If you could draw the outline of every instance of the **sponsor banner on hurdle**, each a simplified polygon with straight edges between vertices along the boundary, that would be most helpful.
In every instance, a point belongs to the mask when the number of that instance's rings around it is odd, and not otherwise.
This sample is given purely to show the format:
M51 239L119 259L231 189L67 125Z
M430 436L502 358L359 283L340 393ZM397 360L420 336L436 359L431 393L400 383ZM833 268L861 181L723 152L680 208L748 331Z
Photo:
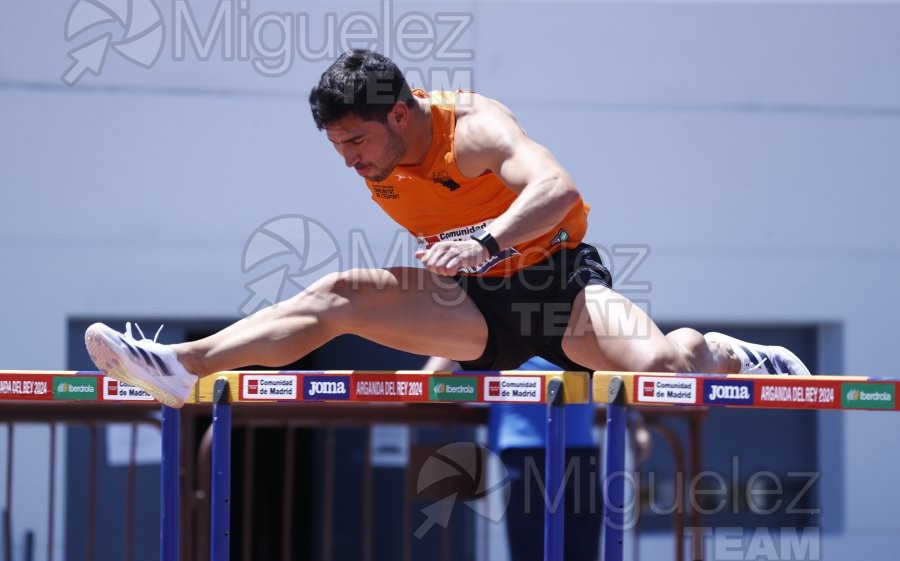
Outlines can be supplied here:
M483 390L483 401L490 402L535 403L545 403L546 379L542 376L529 376L503 375L501 376L483 376L482 382Z
M106 401L117 402L127 401L150 402L155 401L148 393L134 386L103 375L97 372L52 371L28 372L2 371L0 375L0 401L18 400L27 401L57 401L102 402Z
M429 400L434 401L480 401L478 378L473 376L431 376L429 380Z
M545 372L541 371L438 373L419 371L337 371L253 371L219 372L202 379L186 403L209 403L213 402L215 382L224 377L228 382L232 402L362 401L379 402L481 402L542 403L546 401L548 384L555 378L565 379L564 398L567 403L589 403L589 376L582 372ZM121 402L157 403L145 390L97 372L79 371L0 371L0 401Z
M303 392L302 399L306 401L345 401L350 399L351 391L351 377L347 375L303 375Z
M67 400L94 401L99 398L98 377L94 376L54 376L52 380L53 400Z
M697 390L699 383L698 379L686 376L636 376L634 383L634 399L636 403L692 405L698 402L698 394Z
M249 401L256 400L276 401L281 400L297 400L299 395L298 388L298 375L294 374L240 374L240 399Z
M711 378L703 379L702 402L705 405L728 406L753 406L755 394L754 389L754 383L751 379L746 381L726 378Z
M15 373L10 375L6 375L0 378L0 399L5 400L26 400L30 401L41 400L53 400L52 379L45 375L35 374L19 374Z
M378 373L354 373L351 377L351 399L356 401L419 402L429 401L429 375Z
M900 381L891 379L869 378L858 376L793 376L722 374L648 374L599 371L592 378L592 393L596 403L606 403L609 397L608 388L613 378L621 378L627 386L625 398L628 404L667 405L685 405L768 408L775 409L873 410L900 410Z
M757 380L756 385L754 406L758 407L785 408L841 409L840 391L841 382L827 380L817 380L813 377L803 376L777 377L773 376L771 380Z
M154 401L153 397L144 390L130 384L123 382L111 377L104 376L102 384L103 386L103 401Z
M840 388L841 406L845 409L859 409L892 410L897 406L895 383L875 382L853 383L842 383Z

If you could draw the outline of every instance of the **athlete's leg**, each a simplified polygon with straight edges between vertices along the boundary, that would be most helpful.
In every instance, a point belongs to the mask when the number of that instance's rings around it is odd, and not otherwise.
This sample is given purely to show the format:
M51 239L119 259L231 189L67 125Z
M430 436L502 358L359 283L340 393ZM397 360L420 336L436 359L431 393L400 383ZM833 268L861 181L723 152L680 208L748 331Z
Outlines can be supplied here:
M413 353L445 356L458 360L474 360L481 356L487 344L488 332L486 323L477 307L451 278L436 276L422 269L398 268L394 269L354 270L328 275L300 294L248 317L205 339L178 345L164 345L148 340L135 340L128 329L124 335L103 324L95 324L86 329L85 340L89 353L97 366L108 375L143 388L158 400L170 406L179 407L189 399L198 377L251 365L280 366L296 360L338 335L353 333L382 344Z
M641 372L726 373L810 375L809 371L800 359L784 347L753 344L718 333L701 334L693 329L681 328L664 335L642 309L620 294L602 285L590 285L580 292L573 305L573 311L562 344L563 350L570 359L589 368Z
M643 310L624 296L602 285L590 285L580 292L573 304L573 311L562 344L563 350L570 359L591 369L643 372L678 372L735 373L740 372L741 364L728 345L710 345L700 332L684 327L665 335Z
M451 278L436 276L422 269L395 268L391 269L356 269L325 276L299 295L259 311L204 339L174 346L178 358L187 370L200 376L250 365L279 366L295 361L338 335L351 333L396 349L418 354L443 356L457 360L473 360L481 356L487 340L487 326L479 310Z

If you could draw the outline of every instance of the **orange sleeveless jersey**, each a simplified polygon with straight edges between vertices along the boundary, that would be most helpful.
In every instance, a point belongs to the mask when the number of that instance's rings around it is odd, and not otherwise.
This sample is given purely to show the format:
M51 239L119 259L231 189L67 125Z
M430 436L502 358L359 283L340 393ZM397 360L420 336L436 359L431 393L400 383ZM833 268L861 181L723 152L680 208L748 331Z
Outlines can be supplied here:
M429 97L431 102L433 133L431 147L423 163L417 166L397 166L388 178L380 182L366 181L374 200L399 224L419 239L420 246L429 247L438 241L467 239L507 210L517 195L490 171L474 178L464 177L456 167L453 145L455 125L455 92L426 92L414 89L413 94L418 97ZM572 207L561 223L543 235L511 248L503 248L500 254L476 267L460 270L464 274L477 274L487 276L509 276L519 269L535 264L562 247L572 248L582 241L586 231L589 207L581 200Z

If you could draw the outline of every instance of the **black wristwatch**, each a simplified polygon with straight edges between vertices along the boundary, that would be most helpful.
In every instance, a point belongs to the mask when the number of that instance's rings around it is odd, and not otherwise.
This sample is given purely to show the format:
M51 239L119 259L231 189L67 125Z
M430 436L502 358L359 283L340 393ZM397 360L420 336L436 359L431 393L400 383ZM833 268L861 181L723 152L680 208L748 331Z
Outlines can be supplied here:
M490 257L495 257L501 252L499 245L493 236L485 230L482 230L472 235L471 234L471 239L475 240L486 248L489 252Z

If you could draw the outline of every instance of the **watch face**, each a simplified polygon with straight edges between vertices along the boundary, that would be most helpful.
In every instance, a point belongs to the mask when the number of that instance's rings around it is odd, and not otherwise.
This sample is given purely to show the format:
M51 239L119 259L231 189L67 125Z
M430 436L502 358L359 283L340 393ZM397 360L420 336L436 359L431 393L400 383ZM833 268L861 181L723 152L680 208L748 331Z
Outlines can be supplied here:
M490 233L484 230L470 236L487 248L491 257L496 256L500 250L499 245Z

